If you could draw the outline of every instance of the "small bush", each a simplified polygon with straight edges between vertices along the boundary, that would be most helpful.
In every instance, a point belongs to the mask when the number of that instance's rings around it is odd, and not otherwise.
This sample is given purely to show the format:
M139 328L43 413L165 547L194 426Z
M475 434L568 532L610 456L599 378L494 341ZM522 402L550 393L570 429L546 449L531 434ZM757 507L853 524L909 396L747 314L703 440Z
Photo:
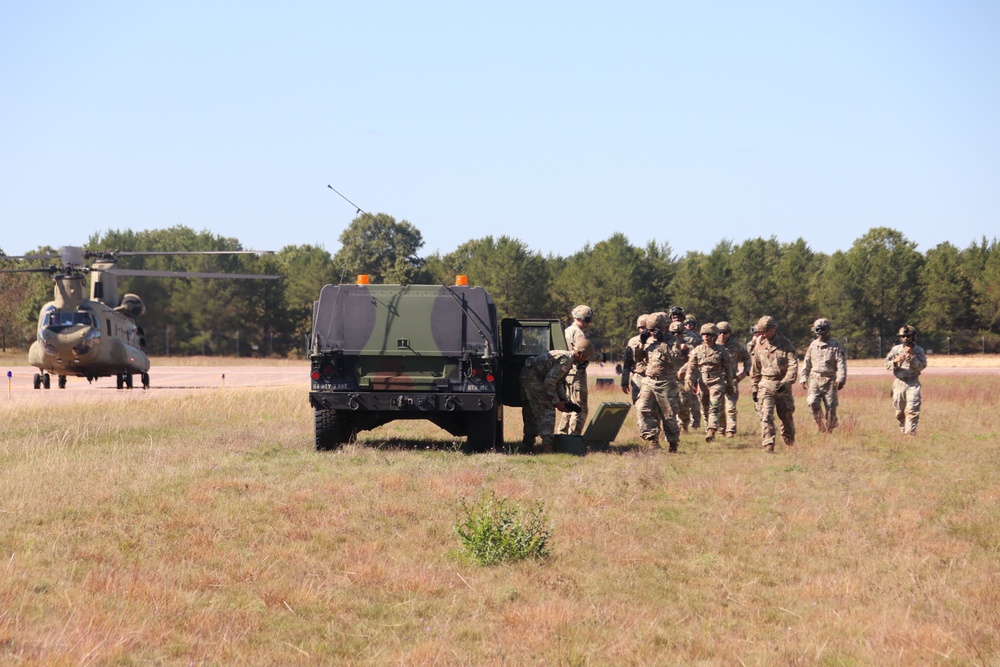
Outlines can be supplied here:
M551 526L542 504L527 510L511 506L506 498L499 498L491 491L488 495L484 494L474 502L462 499L461 506L463 515L455 526L455 530L461 541L467 556L481 565L493 565L503 562L519 561L528 558L546 558L549 554L548 542L551 536Z

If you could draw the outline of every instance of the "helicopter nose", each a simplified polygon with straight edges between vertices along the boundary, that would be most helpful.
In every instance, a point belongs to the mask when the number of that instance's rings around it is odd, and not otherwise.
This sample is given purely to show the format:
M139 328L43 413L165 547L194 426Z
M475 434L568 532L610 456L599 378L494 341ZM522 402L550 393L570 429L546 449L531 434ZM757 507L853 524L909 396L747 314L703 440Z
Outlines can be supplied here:
M54 354L61 358L71 358L85 355L92 350L92 343L86 338L91 328L85 327L79 330L71 332L54 332L50 330L45 330L42 335L44 348L50 354Z

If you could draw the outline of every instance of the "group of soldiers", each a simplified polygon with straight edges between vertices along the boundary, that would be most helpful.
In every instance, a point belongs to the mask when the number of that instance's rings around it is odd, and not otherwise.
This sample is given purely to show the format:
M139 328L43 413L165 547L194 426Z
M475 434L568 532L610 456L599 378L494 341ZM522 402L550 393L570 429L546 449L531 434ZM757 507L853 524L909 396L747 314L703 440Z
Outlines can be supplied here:
M773 454L778 430L787 448L795 447L793 384L798 380L807 391L806 401L820 432L829 433L838 426L838 392L844 388L847 375L846 354L839 342L830 337L831 323L826 317L815 320L812 329L814 339L805 353L800 374L795 347L788 338L778 335L778 322L771 316L762 316L754 326L747 346L733 337L730 322L704 323L696 335L697 319L677 305L668 311L639 316L636 323L637 334L627 342L621 367L621 392L629 394L636 408L640 437L650 449L661 449L660 434L664 435L670 453L678 450L681 433L699 429L704 422L706 442L714 442L718 434L731 439L737 432L739 382L750 377L754 409L761 424L761 448ZM587 419L587 365L596 353L586 334L595 316L591 308L582 304L572 310L573 324L566 329L567 351L552 351L530 359L521 376L524 398L524 445L531 447L539 436L542 444L535 451L551 451L555 433L581 433ZM893 403L901 433L915 436L920 410L920 374L927 364L924 350L915 344L916 330L908 325L899 329L899 342L886 356L886 368L894 373ZM562 415L556 429L556 410Z

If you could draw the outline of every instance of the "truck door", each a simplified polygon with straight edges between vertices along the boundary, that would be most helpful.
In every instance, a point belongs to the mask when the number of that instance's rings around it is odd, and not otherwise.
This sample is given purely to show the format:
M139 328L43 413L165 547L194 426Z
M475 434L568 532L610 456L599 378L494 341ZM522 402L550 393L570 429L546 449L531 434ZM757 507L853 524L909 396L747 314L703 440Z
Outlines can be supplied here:
M502 404L512 407L522 406L520 380L520 373L527 359L551 350L567 350L563 328L560 320L544 319L521 319L507 318L501 321L501 376L500 395Z

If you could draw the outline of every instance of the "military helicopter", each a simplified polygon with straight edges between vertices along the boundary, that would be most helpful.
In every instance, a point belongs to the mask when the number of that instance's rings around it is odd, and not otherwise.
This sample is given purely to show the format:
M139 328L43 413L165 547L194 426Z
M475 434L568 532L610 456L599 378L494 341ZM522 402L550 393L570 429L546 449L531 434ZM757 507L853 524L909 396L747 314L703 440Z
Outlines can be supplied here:
M133 375L140 375L142 389L150 388L149 359L145 351L144 330L135 322L145 311L145 305L137 294L126 294L118 301L118 276L183 277L246 279L277 279L282 276L265 275L121 269L117 267L117 258L127 256L262 254L266 251L87 251L79 247L63 246L56 255L1 256L13 260L43 260L60 259L61 264L47 267L0 269L0 273L50 273L54 281L54 300L43 305L38 318L37 339L29 348L28 363L39 369L33 380L34 389L51 388L51 374L57 375L59 389L66 388L67 376L86 377L89 383L98 378L115 376L118 389L133 387ZM84 274L91 276L89 299L85 295Z

